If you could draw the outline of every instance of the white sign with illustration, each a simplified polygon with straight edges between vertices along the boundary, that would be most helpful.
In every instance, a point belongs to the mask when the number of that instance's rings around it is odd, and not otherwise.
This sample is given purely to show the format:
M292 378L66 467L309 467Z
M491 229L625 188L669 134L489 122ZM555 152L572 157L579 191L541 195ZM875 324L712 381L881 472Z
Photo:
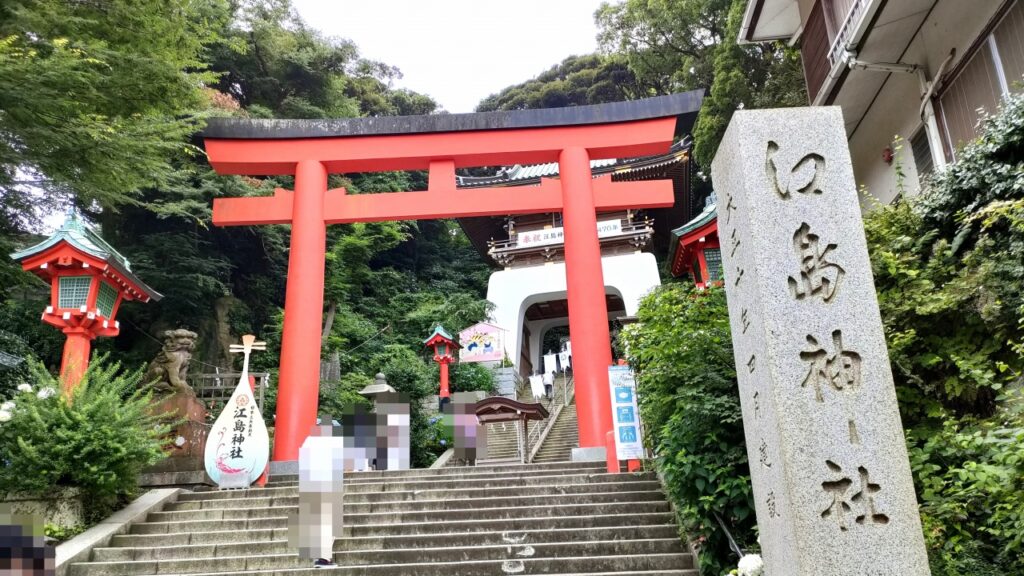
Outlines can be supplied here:
M246 488L263 474L269 459L269 435L249 382L249 359L252 350L266 350L265 342L255 342L255 335L244 335L242 339L243 344L230 346L231 352L242 352L244 356L242 373L237 386L210 431L205 450L205 468L211 479L221 488Z
M613 417L613 425L617 456L617 460L643 459L644 453L636 393L636 387L635 378L629 366L610 366L609 371L609 378Z
M459 341L462 347L459 351L461 362L501 361L504 357L503 330L497 326L486 322L482 322L462 330L459 334Z

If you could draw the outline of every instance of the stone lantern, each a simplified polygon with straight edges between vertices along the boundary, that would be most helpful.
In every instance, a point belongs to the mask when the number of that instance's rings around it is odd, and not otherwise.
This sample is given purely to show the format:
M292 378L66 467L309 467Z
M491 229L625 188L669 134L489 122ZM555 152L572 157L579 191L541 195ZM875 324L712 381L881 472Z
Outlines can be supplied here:
M36 275L51 286L51 301L42 314L42 321L61 329L66 336L61 369L61 382L67 396L78 383L87 369L92 340L98 336L116 336L119 332L119 323L115 318L121 304L126 301L137 300L143 302L159 300L162 296L144 283L132 273L129 262L94 231L79 220L75 213L71 211L61 227L51 236L39 244L10 255L23 269Z

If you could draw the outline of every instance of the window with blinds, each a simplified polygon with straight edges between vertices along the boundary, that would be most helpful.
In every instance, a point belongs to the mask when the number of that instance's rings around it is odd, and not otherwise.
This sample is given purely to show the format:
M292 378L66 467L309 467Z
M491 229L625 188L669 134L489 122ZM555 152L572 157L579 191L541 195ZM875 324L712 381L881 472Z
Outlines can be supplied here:
M934 165L932 153L927 133L923 125L911 138L910 142L918 178L918 181L921 182L934 171Z
M977 136L978 121L986 114L995 113L1001 98L1024 90L1024 2L1016 2L1007 12L989 35L978 45L978 49L971 55L954 80L945 87L939 98L939 102L948 142L954 151Z
M73 276L59 278L59 293L58 306L61 308L77 308L86 305L92 278L91 276Z

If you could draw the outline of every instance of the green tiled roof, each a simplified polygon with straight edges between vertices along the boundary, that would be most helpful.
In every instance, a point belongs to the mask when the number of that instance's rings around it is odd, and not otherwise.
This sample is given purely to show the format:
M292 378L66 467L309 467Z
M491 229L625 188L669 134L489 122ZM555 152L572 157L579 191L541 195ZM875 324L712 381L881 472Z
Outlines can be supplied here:
M680 239L688 233L698 229L711 222L717 217L716 204L712 203L705 207L703 211L690 221L671 231L671 237L668 256L666 262L670 268L675 258L675 254L678 249Z
M76 213L71 211L59 229L47 239L35 245L9 255L12 259L19 262L49 249L63 241L80 251L102 260L108 263L123 276L135 284L155 300L159 300L161 295L149 287L132 273L129 261L93 230L79 219Z
M424 344L425 344L438 335L450 341L454 341L453 337L440 325L437 325L434 329L433 333L426 339L424 340Z

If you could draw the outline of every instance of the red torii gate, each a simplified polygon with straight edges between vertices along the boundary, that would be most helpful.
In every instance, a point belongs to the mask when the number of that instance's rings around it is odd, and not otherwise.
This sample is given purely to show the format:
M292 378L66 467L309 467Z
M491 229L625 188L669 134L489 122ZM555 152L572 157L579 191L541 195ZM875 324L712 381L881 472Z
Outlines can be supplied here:
M701 104L701 91L648 99L593 106L512 112L327 120L265 120L213 119L203 134L210 165L219 173L256 176L295 175L295 191L276 189L274 196L214 199L213 220L217 226L276 224L292 224L273 460L294 460L317 415L327 224L558 212L563 213L570 336L573 348L580 447L602 447L612 424L607 368L611 363L605 294L596 219L598 211L672 206L673 193L671 181L612 182L610 177L591 178L590 159L635 157L665 153L676 134L688 131ZM544 179L536 188L456 188L455 168L559 162L560 180ZM343 188L327 189L327 174L387 171L394 170L429 170L427 191L350 195Z

